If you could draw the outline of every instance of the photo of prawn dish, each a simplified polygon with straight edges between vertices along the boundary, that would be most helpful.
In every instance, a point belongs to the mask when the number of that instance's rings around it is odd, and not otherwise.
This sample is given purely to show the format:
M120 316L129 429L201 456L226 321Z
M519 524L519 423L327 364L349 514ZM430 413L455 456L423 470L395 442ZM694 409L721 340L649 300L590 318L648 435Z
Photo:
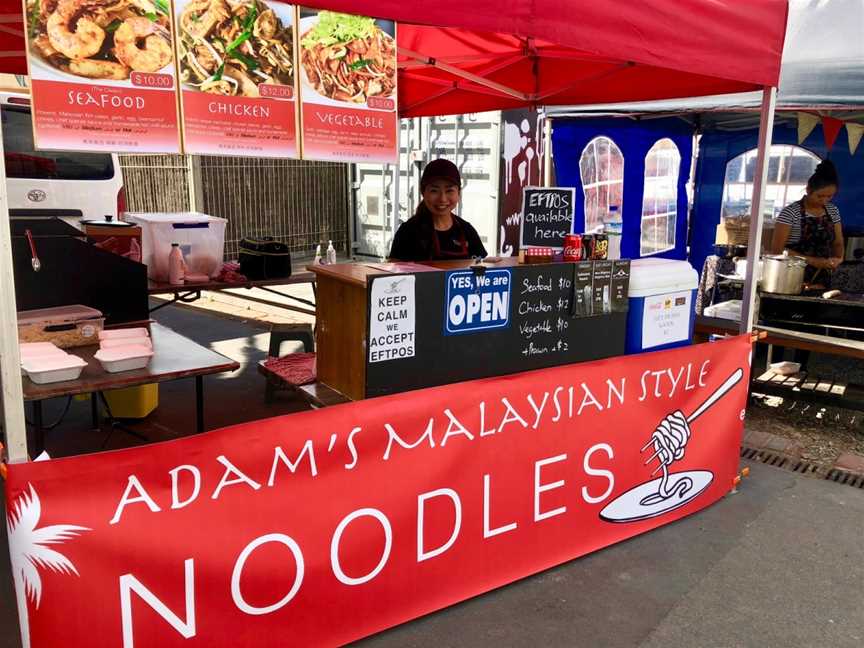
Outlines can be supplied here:
M90 79L117 81L128 80L132 72L152 73L162 71L173 62L173 53L170 35L170 12L167 0L27 0L27 27L31 52L31 62L39 62L52 70Z
M307 98L311 89L321 97L337 105L352 104L366 104L372 97L385 98L393 97L396 89L396 42L392 35L385 32L373 18L325 11L320 11L317 15L301 19L300 62L305 72L304 89Z
M272 7L259 0L191 0L178 14L180 77L185 88L227 96L260 97L259 85L266 84L293 86L294 76L292 8L288 5L274 3Z

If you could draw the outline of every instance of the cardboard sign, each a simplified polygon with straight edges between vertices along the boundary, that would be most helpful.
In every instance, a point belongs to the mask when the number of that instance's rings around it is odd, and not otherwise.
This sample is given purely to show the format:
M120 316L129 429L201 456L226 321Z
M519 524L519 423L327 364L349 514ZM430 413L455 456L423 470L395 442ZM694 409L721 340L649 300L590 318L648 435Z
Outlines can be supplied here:
M38 149L150 153L176 153L180 151L175 78L175 60L170 0L154 0L151 12L139 4L108 6L98 17L77 13L79 6L70 1L53 3L25 0L25 21L28 65L31 81L32 112L35 143Z
M377 277L372 280L370 311L369 362L380 362L415 356L415 275L391 276Z
M692 309L691 298L691 291L682 291L676 293L646 297L644 303L642 330L642 349L648 349L689 339Z
M295 10L293 5L273 0L255 0L247 4L225 5L225 10L214 19L214 5L193 0L176 0L176 12L181 88L184 149L186 153L252 156L259 157L298 157L296 118L296 64L294 50Z
M253 422L213 432L122 450L9 466L6 488L10 556L26 646L40 647L147 646L261 647L342 645L687 516L717 501L730 491L737 473L749 374L749 336L724 341L439 387Z
M308 159L356 162L396 163L398 156L397 138L398 128L396 56L396 26L394 22L355 15L301 8L298 32L298 71L300 87L303 157Z
M575 188L557 188L525 187L523 194L522 223L520 230L520 249L533 246L552 248L556 250L563 250L563 238L573 231L573 224L575 205Z

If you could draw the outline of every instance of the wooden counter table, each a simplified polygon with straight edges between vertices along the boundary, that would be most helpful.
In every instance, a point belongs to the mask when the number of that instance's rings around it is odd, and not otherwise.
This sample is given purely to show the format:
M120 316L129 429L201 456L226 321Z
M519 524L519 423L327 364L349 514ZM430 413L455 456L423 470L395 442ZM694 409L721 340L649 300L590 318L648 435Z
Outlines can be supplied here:
M602 261L581 263L520 264L515 256L483 264L483 272L470 271L472 260L413 263L362 263L307 266L317 277L317 381L353 400L455 382L620 355L624 353L627 313L627 283L629 279L629 261ZM389 276L413 275L411 292L406 302L405 321L394 326L385 312L388 298L380 295L398 293L398 279L385 287L374 280ZM370 333L370 312L376 312L376 333ZM577 264L583 274L587 266L587 280L577 277ZM372 296L376 288L380 292L372 305ZM406 342L398 348L400 335Z

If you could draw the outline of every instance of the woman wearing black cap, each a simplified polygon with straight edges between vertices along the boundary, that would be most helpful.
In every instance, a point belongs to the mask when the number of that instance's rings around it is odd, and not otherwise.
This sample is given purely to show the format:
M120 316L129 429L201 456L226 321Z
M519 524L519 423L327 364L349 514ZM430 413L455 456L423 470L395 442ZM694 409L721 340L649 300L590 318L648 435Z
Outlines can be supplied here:
M809 266L807 274L809 281L820 269L830 272L836 269L844 258L844 243L839 209L831 201L840 186L837 172L832 162L825 160L820 163L808 180L806 194L802 199L785 207L777 217L771 246L774 253L779 254L786 250L793 255L803 257Z
M447 159L436 159L425 166L420 183L422 199L413 217L401 225L397 231L389 255L391 259L409 261L463 259L488 256L475 227L452 212L459 204L461 189L461 178L457 167Z

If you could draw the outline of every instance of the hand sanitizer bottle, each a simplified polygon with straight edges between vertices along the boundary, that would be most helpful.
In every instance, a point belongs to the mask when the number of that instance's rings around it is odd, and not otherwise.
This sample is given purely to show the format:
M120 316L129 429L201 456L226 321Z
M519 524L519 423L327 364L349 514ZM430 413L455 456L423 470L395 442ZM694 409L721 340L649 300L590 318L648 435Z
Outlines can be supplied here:
M330 264L335 264L337 260L336 257L336 253L335 249L332 244L332 240L328 240L328 246L326 251L327 263Z
M313 262L313 265L317 265L322 263L321 250L321 246L319 243L316 247L315 254Z

